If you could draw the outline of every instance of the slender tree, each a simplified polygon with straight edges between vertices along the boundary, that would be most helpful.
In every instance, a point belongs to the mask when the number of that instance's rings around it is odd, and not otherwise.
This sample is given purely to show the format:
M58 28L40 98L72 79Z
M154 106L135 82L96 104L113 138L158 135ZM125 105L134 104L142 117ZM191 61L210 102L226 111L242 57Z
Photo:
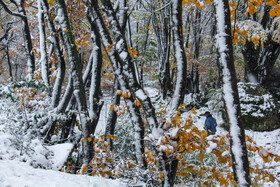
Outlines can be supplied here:
M49 86L49 70L47 50L46 41L45 23L45 19L44 16L45 16L43 8L41 4L41 0L38 0L38 22L40 41L40 46L41 60L40 58L41 64L41 70L42 78L46 86Z
M174 35L174 49L176 64L176 84L174 93L172 101L172 109L177 109L183 102L185 94L186 89L185 84L186 78L186 74L187 66L186 68L187 63L186 56L184 48L183 35L183 29L182 24L183 26L182 19L182 0L173 0L172 7L173 5L172 14L172 28Z
M155 8L156 2L153 2L154 6L153 8L152 19L152 23L156 37L157 41L157 54L159 61L158 77L160 85L160 91L162 99L166 99L167 95L171 93L172 90L170 72L170 60L171 38L171 21L170 17L171 11L171 4L167 1L163 0L161 5L161 2L160 5L164 8L159 11L159 15L157 17L157 12L155 12Z
M222 65L223 75L223 88L224 98L226 106L226 110L229 121L230 131L230 148L232 157L234 176L236 182L238 186L250 186L251 183L250 180L249 164L248 160L247 151L245 139L245 133L243 125L241 119L241 113L237 82L235 69L234 62L232 40L231 29L230 12L229 7L228 0L215 0L217 21L217 43L220 56L220 61Z

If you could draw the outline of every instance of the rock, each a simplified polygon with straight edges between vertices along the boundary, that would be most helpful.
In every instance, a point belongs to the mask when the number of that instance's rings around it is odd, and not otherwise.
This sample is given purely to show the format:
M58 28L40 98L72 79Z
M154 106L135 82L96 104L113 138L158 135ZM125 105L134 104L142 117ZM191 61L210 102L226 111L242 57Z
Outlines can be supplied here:
M257 131L270 131L280 127L279 116L279 105L278 101L271 93L261 86L257 84L247 83L238 83L238 86L240 99L242 118L244 125L244 129L249 129Z
M240 82L242 83L238 83L239 94L243 124L245 129L249 129L257 131L271 131L275 129L280 128L280 122L279 103L276 97L273 96L268 90L257 84L248 83L244 83ZM214 90L214 92L208 94L209 99L206 105L212 112L221 113L225 123L221 126L227 130L229 129L227 121L226 113L224 105L222 90L221 89L217 90Z

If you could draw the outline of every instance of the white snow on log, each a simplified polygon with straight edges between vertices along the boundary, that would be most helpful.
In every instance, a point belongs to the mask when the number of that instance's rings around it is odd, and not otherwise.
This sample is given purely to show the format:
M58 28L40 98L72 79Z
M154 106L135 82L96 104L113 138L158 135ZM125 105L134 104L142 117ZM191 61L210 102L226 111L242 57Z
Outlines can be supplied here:
M147 95L144 93L142 89L140 89L135 92L137 98L141 101L143 101L147 99Z

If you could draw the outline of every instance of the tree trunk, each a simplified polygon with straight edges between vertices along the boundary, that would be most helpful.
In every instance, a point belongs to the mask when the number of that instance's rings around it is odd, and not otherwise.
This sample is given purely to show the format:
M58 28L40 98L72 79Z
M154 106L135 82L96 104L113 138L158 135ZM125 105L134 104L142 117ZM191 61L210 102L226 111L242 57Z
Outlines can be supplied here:
M44 12L43 8L41 4L41 0L38 0L38 22L40 41L39 39L40 45L41 60L40 58L41 66L41 70L42 78L46 86L49 86L49 69L47 52L46 41L45 24Z
M249 165L246 145L244 128L241 119L241 112L239 98L236 75L234 63L231 30L230 12L229 7L228 0L215 0L217 21L217 28L218 32L217 39L217 43L220 55L220 60L222 64L223 70L223 88L224 98L226 106L226 110L229 121L230 131L230 147L232 158L233 166L234 178L237 183L237 186L251 186L250 178Z
M163 6L165 6L166 6L166 7L160 12L159 19L157 17L155 12L152 15L152 23L157 40L157 51L159 62L158 77L160 85L160 91L161 97L164 101L166 99L168 94L170 94L171 85L170 72L170 64L169 59L170 55L171 35L170 18L171 6L168 6L165 5L169 2L166 2L163 0ZM158 19L160 21L160 23L158 23ZM155 9L155 7L152 8Z
M186 73L187 69L186 64L187 63L186 56L184 48L183 36L182 19L182 0L173 0L173 5L172 3L173 8L172 17L173 26L174 38L174 50L176 62L176 84L174 93L172 101L172 105L171 107L176 110L183 102L185 94L186 88L185 84L186 78Z
M42 0L42 4L44 11L47 15L46 16L47 21L50 32L50 37L52 37L52 44L54 48L54 52L57 58L58 67L57 70L58 71L57 74L55 82L53 87L52 96L52 107L54 108L58 106L60 100L61 90L65 75L65 69L66 71L65 65L65 61L63 55L62 49L60 48L60 44L59 40L58 33L55 29L55 26L49 15L50 9L49 11L49 6L47 0Z
M201 10L198 8L196 8L194 26L193 25L194 41L194 59L198 61L198 60L200 53L201 36L202 32L201 23ZM191 88L192 92L190 93L199 93L199 77L198 64L196 63L192 63L191 71L190 75L191 77Z
M242 50L243 55L244 59L244 65L245 69L244 78L246 82L257 82L258 80L258 61L259 57L260 47L255 48L255 47L254 43L250 41L246 41L246 42Z
M82 137L85 141L83 149L83 164L88 165L91 160L93 156L93 141L89 141L89 138L93 138L95 135L90 133L90 120L88 120L89 116L87 109L85 89L82 77L82 65L80 61L74 38L73 36L68 18L66 6L64 0L56 0L57 10L59 18L59 24L62 30L62 34L66 51L68 61L70 64L70 71L72 75L73 81L74 94L78 104L78 108L82 131Z
M260 57L259 62L259 66L258 79L260 83L264 86L268 88L270 86L271 76L272 70L275 64L280 52L280 45L276 42L272 41L271 37L270 39L266 42L265 43L262 51Z
M114 135L115 126L117 121L117 114L113 109L109 111L107 122L105 130L105 140L107 135L111 136ZM116 105L117 107L120 103L120 95L117 95L117 91L121 88L120 87L116 79L115 81L114 90L113 94L113 98L111 104L112 106ZM113 148L113 142L111 138L110 140L110 149L112 152Z
M71 132L71 129L75 127L74 126L76 122L76 116L77 118L76 114L72 113L74 114L71 114L68 118L63 124L62 131L61 129L60 143L63 143L67 141Z
M9 74L12 82L13 80L12 65L11 64L9 52L9 50L8 46L5 50L6 55L7 59L7 61L9 69Z
M91 28L91 34L93 46L92 57L93 63L92 61L91 77L91 81L89 97L89 115L91 120L90 131L91 134L94 134L99 118L101 109L103 105L103 102L100 102L100 92L101 92L100 88L101 80L102 60L101 42L99 33L97 28L94 22L94 20L90 20Z
M27 60L27 77L30 81L33 77L33 76L35 69L35 58L32 49L33 49L31 36L26 13L24 6L25 0L21 0L20 2L19 11L25 17L22 17L22 22L23 26L22 30L23 34L25 48L26 52Z

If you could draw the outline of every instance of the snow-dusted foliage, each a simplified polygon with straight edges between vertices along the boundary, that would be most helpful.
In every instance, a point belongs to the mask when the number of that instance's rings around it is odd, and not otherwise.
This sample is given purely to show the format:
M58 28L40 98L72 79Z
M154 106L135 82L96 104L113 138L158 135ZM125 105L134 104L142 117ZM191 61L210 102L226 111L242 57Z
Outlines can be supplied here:
M158 0L154 1L142 0L98 0L82 1L60 0L0 0L0 29L0 161L0 185L13 186L17 181L20 185L33 186L31 179L38 186L62 185L67 186L108 185L120 186L124 183L129 186L137 185L173 187L178 185L187 186L248 186L251 180L253 185L261 185L265 182L276 184L280 178L273 174L278 169L266 167L276 167L280 160L276 149L271 151L257 145L252 138L245 136L241 119L252 114L254 124L257 118L266 118L270 126L272 117L278 125L279 102L269 93L260 91L255 95L250 92L255 91L253 84L239 83L240 104L237 81L248 80L258 82L269 82L269 75L280 51L277 39L278 18L270 19L271 10L259 5L267 2L250 0L244 4L219 0ZM215 135L210 135L204 130L205 111L210 111L217 122L217 131ZM273 17L279 14L274 1L270 1L266 3L274 12ZM30 169L27 164L36 167L58 170L65 173ZM96 176L115 180L109 182L103 179L97 180ZM234 56L239 57L242 52L244 59L239 58L235 63ZM20 161L28 163L15 166ZM224 126L230 125L229 133ZM28 75L28 80L21 80ZM272 137L277 137L276 130ZM252 165L248 164L248 156ZM256 12L257 6L262 7ZM254 131L248 132L254 136ZM232 42L237 43L233 48ZM123 183L119 183L119 177Z
M22 82L16 83L6 86L1 86L0 98L1 96L0 104L1 110L0 121L0 136L1 140L0 153L0 159L18 159L22 161L27 162L35 167L49 168L51 164L50 158L52 157L52 152L47 149L43 144L40 139L41 134L44 129L42 128L45 120L49 118L66 119L62 116L56 116L47 110L49 105L48 100L43 99L48 92L43 91L44 86L45 85L39 82L33 81L31 82Z
M256 21L250 20L244 20L246 21L242 21L238 22L236 26L239 33L243 35L241 36L248 40L253 42L256 46L260 44L260 43L264 43L267 39L268 31L264 29L262 25Z

